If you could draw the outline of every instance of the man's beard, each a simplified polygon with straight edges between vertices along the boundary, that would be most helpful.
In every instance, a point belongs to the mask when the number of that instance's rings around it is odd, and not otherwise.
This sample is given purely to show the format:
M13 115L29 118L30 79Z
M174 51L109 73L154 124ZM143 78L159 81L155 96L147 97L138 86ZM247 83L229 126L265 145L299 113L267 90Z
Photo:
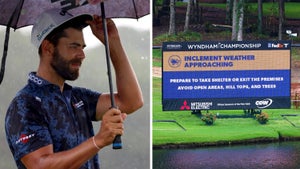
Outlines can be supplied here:
M51 64L51 65L56 72L58 74L63 78L66 80L76 80L78 78L79 74L79 70L71 70L69 66L70 64L75 63L80 63L81 65L81 59L74 59L67 61L69 60L66 60L62 57L56 47L53 54L53 58Z

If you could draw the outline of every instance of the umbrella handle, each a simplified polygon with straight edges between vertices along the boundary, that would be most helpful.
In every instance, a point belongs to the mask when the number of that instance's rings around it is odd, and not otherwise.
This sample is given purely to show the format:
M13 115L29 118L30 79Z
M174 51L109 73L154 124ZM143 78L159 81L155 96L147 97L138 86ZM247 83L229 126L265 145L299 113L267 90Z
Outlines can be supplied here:
M110 60L109 41L108 40L107 26L105 12L104 6L104 2L103 1L100 3L101 7L101 13L103 25L104 35L105 41L106 59L107 65L107 69L109 84L110 93L111 105L112 108L117 108L115 104L113 89L112 77L111 73ZM122 148L122 144L121 137L120 135L117 135L114 140L113 143L113 149L120 149Z

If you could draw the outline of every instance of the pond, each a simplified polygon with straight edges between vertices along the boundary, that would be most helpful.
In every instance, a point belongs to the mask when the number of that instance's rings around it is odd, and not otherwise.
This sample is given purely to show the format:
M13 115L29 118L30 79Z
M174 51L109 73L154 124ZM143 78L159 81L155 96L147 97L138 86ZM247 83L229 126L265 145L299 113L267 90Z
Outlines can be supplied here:
M220 169L218 168L227 169L295 169L300 169L300 142L287 142L264 144L243 145L239 145L222 147L212 147L192 149L163 149L153 150L153 169Z

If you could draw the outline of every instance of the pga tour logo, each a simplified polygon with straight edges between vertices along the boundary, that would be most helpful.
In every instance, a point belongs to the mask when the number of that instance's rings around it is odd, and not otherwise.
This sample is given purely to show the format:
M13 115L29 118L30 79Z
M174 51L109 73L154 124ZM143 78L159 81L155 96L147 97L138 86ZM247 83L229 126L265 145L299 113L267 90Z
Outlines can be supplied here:
M255 105L259 108L264 109L262 108L267 108L268 107L272 104L273 100L269 98L266 98L266 99L258 101L255 102Z

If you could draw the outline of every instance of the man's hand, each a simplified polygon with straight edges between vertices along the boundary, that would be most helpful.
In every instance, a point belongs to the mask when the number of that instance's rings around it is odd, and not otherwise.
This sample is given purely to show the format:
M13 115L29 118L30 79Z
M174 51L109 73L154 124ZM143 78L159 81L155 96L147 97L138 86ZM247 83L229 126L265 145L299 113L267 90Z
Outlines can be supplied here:
M95 135L95 141L98 147L101 148L111 144L116 136L117 135L122 135L124 131L124 128L123 123L126 118L127 115L125 113L121 113L121 111L117 109L113 108L112 108L105 113L102 119L100 131Z
M104 44L105 44L104 33L102 19L100 16L94 15L94 20L92 21L87 21L88 25L89 24L92 31L95 36ZM106 19L108 35L110 39L119 38L118 30L117 29L112 19Z

